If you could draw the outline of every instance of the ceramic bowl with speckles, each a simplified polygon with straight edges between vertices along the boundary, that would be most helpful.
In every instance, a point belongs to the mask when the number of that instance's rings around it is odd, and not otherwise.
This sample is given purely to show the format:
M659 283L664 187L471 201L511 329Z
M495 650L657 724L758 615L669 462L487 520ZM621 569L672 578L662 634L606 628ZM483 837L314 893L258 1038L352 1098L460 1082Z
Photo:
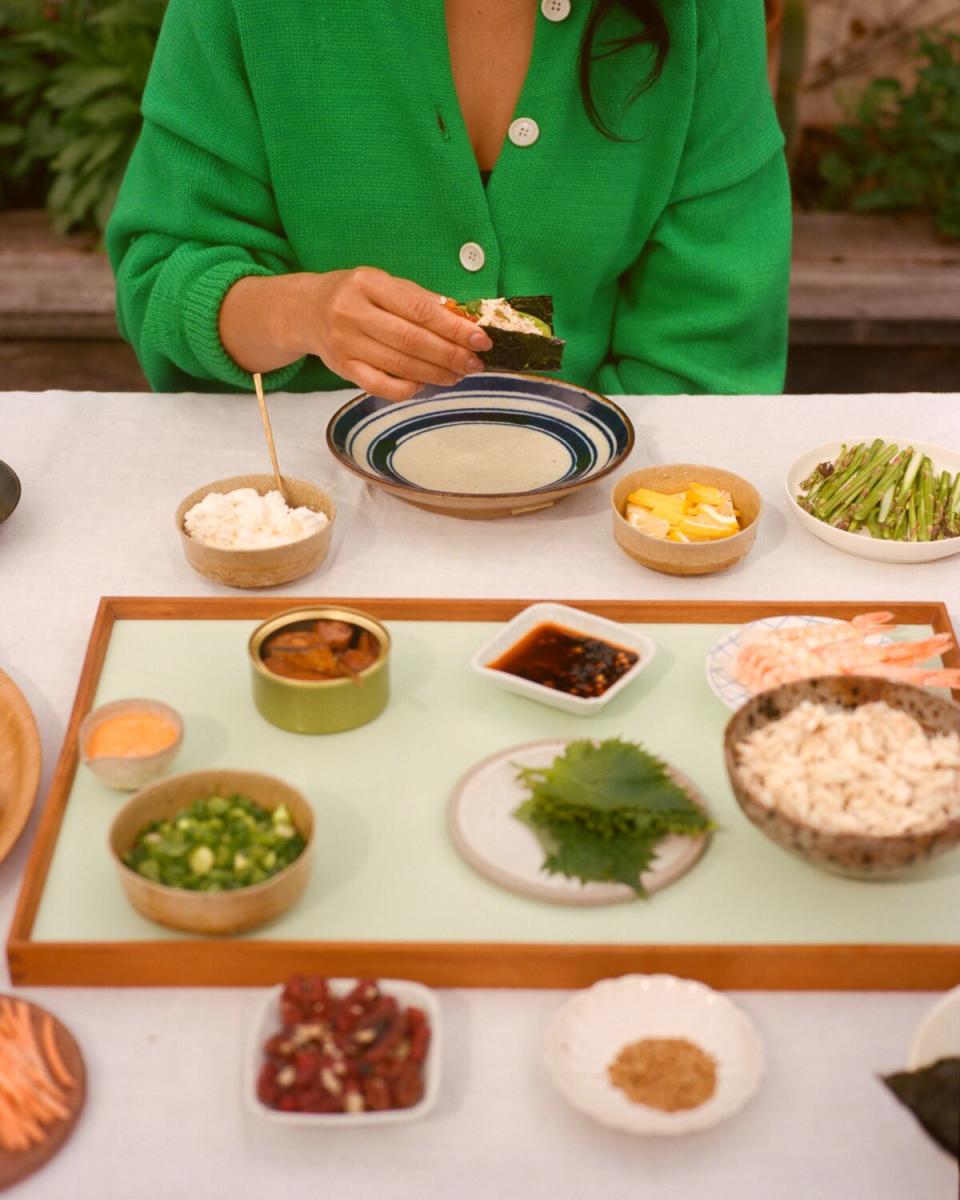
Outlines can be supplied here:
M876 677L854 676L820 676L786 684L754 696L736 712L726 726L724 744L726 769L739 806L751 822L776 844L827 871L861 879L881 879L896 876L960 845L960 815L945 819L930 831L890 835L828 831L761 802L743 778L737 748L747 735L783 718L804 701L850 709L872 702L882 702L915 718L928 735L960 733L960 705L924 688Z

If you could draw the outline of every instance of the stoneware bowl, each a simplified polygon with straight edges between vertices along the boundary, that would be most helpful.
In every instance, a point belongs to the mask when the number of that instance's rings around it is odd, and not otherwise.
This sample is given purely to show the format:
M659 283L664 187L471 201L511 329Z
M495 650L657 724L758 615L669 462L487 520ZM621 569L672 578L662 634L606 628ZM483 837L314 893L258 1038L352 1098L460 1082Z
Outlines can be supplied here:
M667 574L685 576L708 574L728 569L741 561L753 547L762 508L761 495L748 481L731 472L703 465L681 463L643 468L624 476L615 483L611 496L614 540L627 555L645 567ZM742 527L740 532L727 538L697 543L675 543L646 534L629 523L623 515L628 496L640 486L664 493L678 492L695 482L726 490L732 497Z
M248 643L254 704L262 716L271 723L288 731L307 734L330 734L343 732L370 722L383 711L390 699L389 666L391 639L385 627L371 615L348 607L319 605L287 610L269 619L255 629ZM284 628L323 619L343 621L368 630L379 642L380 656L356 677L314 681L295 679L273 673L264 664L261 651L266 638Z
M303 506L326 515L328 520L322 529L295 542L262 549L226 549L205 545L186 533L184 522L186 512L210 493L227 493L236 489L250 487L262 495L277 488L274 475L240 475L219 480L197 489L185 498L176 511L176 526L187 561L200 574L216 582L239 588L272 587L301 578L314 570L324 559L329 551L336 512L334 501L328 493L310 483L284 476L283 481L288 503L293 507Z
M132 797L116 816L109 832L109 846L126 898L141 915L164 926L204 935L239 933L262 925L289 909L300 898L308 882L312 866L314 835L314 814L303 794L276 778L259 773L226 769L193 772L175 776L146 788ZM201 798L242 794L270 812L281 804L287 805L295 826L307 845L294 861L267 881L231 891L201 892L166 886L147 879L122 863L122 854L133 846L141 830L153 821L167 818Z
M81 722L78 733L78 745L81 760L105 786L119 790L136 790L168 770L179 752L183 738L183 723L179 713L167 704L152 699L122 699L105 704L89 712ZM144 712L157 715L169 721L177 731L176 739L170 746L151 754L135 756L106 756L90 757L86 748L94 731L106 721L121 714L131 712Z
M450 516L480 518L513 516L546 508L567 495L610 474L631 451L635 433L627 414L610 399L568 382L537 376L489 372L465 377L457 385L425 387L409 402L395 403L364 394L351 399L333 415L327 429L327 445L342 465L369 483L412 504Z
M930 832L887 835L831 832L796 819L762 803L742 781L735 747L750 733L784 717L804 701L849 708L880 701L915 718L929 734L960 733L960 705L921 688L872 676L824 676L785 684L754 696L727 723L724 742L727 773L739 806L752 823L776 844L823 869L850 877L866 879L893 877L955 847L960 841L960 816L946 821Z

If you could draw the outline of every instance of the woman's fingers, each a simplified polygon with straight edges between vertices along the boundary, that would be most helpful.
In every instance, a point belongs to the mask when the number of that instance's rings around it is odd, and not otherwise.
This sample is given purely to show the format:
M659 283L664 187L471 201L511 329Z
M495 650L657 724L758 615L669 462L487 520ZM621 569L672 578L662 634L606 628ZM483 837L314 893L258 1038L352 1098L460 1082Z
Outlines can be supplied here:
M391 400L407 399L424 384L452 385L468 374L484 369L475 351L489 349L492 342L477 324L447 309L439 296L406 279L399 279L377 268L361 267L316 276L315 306L308 317L307 350L319 355L330 369L375 394Z
M350 379L368 393L391 401L402 401L410 399L423 385L410 380L394 378L364 362L350 361L345 364L341 372L345 378Z
M464 373L440 366L433 362L396 350L375 338L361 338L354 343L353 354L356 359L392 376L424 384L451 385L459 382Z
M453 312L444 305L442 298L410 281L391 276L387 273L368 268L360 268L360 285L375 304L414 325L431 331L442 339L463 347L482 350L490 349L493 343L476 323Z
M484 365L474 352L443 337L429 329L413 323L383 310L377 315L375 332L378 339L385 347L401 355L418 359L455 378L437 377L424 378L426 382L451 383L466 374L483 371Z

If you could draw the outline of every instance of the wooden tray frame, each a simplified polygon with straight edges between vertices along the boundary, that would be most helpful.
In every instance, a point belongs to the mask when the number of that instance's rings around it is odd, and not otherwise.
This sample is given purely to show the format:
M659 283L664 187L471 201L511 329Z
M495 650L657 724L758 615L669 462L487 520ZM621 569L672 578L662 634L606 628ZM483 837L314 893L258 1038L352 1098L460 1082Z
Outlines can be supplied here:
M321 603L359 607L385 620L506 621L534 600L298 598L171 598L103 597L98 608L64 742L27 866L7 945L9 971L14 984L81 986L264 986L296 973L413 978L434 986L520 987L581 987L607 976L633 972L666 972L698 979L723 989L943 990L960 983L960 947L946 944L786 944L578 945L495 943L253 941L240 938L133 942L36 942L31 935L78 762L77 728L93 701L114 623L118 620L263 619L293 606ZM779 614L807 614L848 618L868 608L891 610L899 623L928 625L957 639L942 603L583 601L565 602L613 619L641 623L741 623ZM960 652L955 648L943 655L944 665L960 667Z

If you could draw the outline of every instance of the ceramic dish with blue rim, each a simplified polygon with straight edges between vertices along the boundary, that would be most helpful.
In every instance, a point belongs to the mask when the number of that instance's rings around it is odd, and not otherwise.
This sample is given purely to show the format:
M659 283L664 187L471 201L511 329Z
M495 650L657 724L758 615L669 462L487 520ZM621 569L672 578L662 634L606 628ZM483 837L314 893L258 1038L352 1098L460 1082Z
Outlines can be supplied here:
M605 397L570 383L542 377L489 372L466 377L452 387L428 386L407 402L395 403L363 393L337 410L327 428L327 446L342 464L368 482L422 508L455 516L484 518L516 515L550 506L563 497L608 475L629 454L634 442L633 426L623 409Z

